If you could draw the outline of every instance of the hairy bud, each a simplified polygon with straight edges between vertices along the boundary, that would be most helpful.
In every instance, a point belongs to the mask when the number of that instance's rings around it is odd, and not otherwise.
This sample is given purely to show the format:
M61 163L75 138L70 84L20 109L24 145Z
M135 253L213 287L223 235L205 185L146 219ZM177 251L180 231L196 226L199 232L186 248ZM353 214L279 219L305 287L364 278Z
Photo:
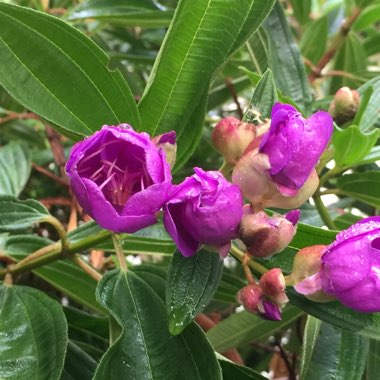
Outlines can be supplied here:
M288 302L288 298L285 293L286 285L284 276L280 268L274 268L263 274L260 279L259 284L265 296L269 297L274 301L279 304L284 304Z
M341 87L336 93L334 97L333 101L330 105L329 109L329 113L333 116L335 122L339 125L341 125L348 121L353 119L358 109L360 102L360 94L356 90L352 90L347 87Z

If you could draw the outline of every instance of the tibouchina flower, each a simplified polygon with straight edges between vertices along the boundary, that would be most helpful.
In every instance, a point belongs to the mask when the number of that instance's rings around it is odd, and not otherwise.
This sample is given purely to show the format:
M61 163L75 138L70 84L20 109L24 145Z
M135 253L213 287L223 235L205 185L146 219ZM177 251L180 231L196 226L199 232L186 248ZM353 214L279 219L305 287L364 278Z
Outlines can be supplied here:
M168 199L169 190L172 186L170 168L165 158L165 153L154 144L147 133L136 133L127 123L117 126L105 126L99 131L82 141L75 144L71 152L66 168L72 189L84 211L90 215L100 226L111 231L131 233L155 223L157 213Z
M221 173L216 171L210 171L206 172L199 168L194 168L195 174L187 178L180 185L176 186L169 200L165 206L163 220L166 229L176 244L182 255L191 256L195 254L202 244L210 245L216 247L222 257L226 256L230 247L230 241L237 237L239 224L243 213L243 202L241 193L238 187L227 182Z
M302 294L309 294L322 289L324 292L336 297L341 303L348 307L361 312L380 312L380 216L366 218L338 234L336 240L331 245L327 247L322 256L322 264L319 272L296 285L295 289Z
M276 103L272 109L271 122L268 133L264 135L259 150L268 156L270 166L269 173L272 179L278 186L280 192L286 195L295 195L297 190L301 188L309 177L318 162L330 139L333 131L333 123L332 118L326 111L319 111L306 119L291 105Z

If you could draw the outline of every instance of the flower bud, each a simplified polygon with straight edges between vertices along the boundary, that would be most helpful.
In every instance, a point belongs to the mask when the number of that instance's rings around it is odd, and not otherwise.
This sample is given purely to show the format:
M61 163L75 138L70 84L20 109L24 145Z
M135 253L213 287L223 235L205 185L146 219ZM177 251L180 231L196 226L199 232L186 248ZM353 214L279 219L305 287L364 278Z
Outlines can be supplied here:
M284 276L280 268L274 268L263 274L260 279L259 284L262 290L264 295L270 298L274 301L279 304L284 304L288 302L288 298L285 293L286 285Z
M254 125L243 122L233 117L228 117L221 120L215 127L212 133L212 141L215 147L223 156L226 162L230 164L236 164L241 157L248 146L256 137L256 129Z
M160 149L164 150L166 160L169 164L172 169L174 165L176 160L177 143L176 145L176 131L172 131L152 138L152 142Z
M259 302L258 305L258 314L264 319L275 321L280 321L281 319L281 307L276 303L265 297L262 297Z
M333 116L335 122L339 125L341 125L348 121L353 119L358 109L360 102L360 94L356 90L352 90L347 87L341 87L336 93L334 97L333 101L330 105L329 109L329 113Z
M259 285L257 284L250 284L240 289L236 296L236 298L237 302L241 304L248 312L254 313L258 313L258 304L262 295L262 291Z
M240 238L246 246L249 253L253 256L261 258L268 257L285 249L293 238L296 231L296 223L298 222L299 214L299 210L295 210L284 216L280 215L277 215L270 217L264 212L260 212L243 216L240 226L239 233ZM288 220L288 215L290 216Z
M321 290L321 280L319 274L322 263L321 259L326 250L327 246L323 245L315 245L299 250L294 259L293 266L293 270L291 274L291 278L295 284L294 288L299 293L303 294L312 301L319 302L329 302L335 298Z

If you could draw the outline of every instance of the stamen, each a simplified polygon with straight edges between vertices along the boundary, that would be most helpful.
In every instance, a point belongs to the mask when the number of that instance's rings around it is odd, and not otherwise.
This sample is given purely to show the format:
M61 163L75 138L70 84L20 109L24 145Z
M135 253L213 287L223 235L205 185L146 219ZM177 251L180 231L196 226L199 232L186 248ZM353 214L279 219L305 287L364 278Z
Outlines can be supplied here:
M100 172L104 169L104 165L102 165L98 170L91 175L90 180L94 181Z
M100 190L105 186L111 181L115 174L116 173L112 173L112 175L103 182L99 187Z
M110 141L106 143L101 145L100 149L99 149L95 152L84 158L80 161L80 164L82 164L86 162L90 159L97 155L97 154L101 153L101 152L106 146L119 142L119 141L115 140L117 141Z
M101 160L102 163L108 165L113 165L113 167L121 172L124 172L124 170L123 170L115 164L117 160L117 157L113 163L109 161L105 160Z

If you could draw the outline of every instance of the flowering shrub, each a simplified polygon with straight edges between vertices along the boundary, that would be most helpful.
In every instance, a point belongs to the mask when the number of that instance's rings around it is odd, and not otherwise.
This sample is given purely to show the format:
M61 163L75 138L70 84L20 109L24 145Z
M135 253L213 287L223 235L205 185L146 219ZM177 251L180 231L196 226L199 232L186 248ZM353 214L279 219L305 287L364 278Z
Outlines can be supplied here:
M123 379L208 380L262 378L281 379L377 379L378 373L377 341L380 336L380 229L379 78L378 7L376 1L247 0L28 1L6 0L0 7L0 379Z

